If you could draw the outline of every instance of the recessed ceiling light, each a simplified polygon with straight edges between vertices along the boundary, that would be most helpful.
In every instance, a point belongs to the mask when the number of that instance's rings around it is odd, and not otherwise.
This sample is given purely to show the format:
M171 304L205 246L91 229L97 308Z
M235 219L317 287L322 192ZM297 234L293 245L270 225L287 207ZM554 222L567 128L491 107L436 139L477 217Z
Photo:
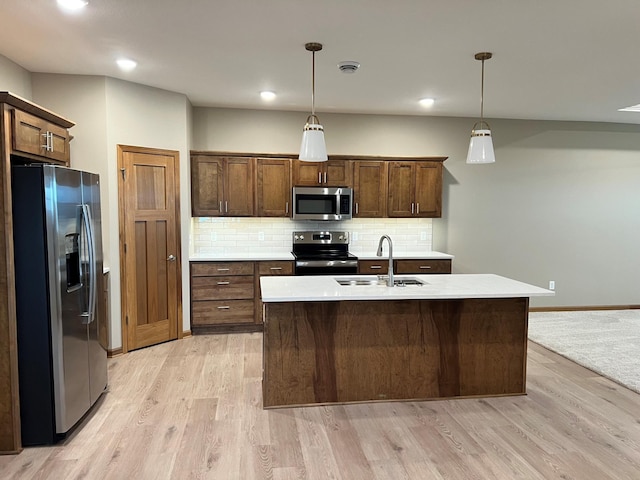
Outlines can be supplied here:
M85 7L88 3L88 1L82 0L57 0L58 5L65 10L74 11L80 10Z
M623 108L618 109L618 111L638 112L640 112L640 104L636 104L638 105L635 105Z
M275 92L271 91L261 91L260 94L261 98L266 101L271 101L275 99L277 97L276 96Z
M435 101L433 98L423 98L419 100L419 104L424 107L427 108L431 107L434 105Z
M119 59L117 60L117 64L121 70L126 71L130 71L136 68L137 64L138 63L133 60L129 59L126 59L122 58L124 59Z

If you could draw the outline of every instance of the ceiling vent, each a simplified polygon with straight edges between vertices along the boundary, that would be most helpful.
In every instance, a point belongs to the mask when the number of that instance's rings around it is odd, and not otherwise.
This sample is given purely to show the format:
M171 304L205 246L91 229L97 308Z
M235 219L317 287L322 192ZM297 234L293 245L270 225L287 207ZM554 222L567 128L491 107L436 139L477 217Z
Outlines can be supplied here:
M342 73L351 74L355 73L359 68L361 64L355 61L343 61L338 64L339 69Z

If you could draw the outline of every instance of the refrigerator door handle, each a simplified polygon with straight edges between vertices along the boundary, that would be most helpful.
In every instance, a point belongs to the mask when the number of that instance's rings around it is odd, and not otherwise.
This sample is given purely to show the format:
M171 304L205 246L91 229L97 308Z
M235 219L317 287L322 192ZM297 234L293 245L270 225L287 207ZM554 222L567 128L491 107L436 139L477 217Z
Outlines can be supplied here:
M88 244L89 296L88 312L84 312L80 315L85 318L82 323L88 324L95 321L95 315L97 288L97 277L95 251L95 241L92 220L89 205L83 203L82 210L83 226Z

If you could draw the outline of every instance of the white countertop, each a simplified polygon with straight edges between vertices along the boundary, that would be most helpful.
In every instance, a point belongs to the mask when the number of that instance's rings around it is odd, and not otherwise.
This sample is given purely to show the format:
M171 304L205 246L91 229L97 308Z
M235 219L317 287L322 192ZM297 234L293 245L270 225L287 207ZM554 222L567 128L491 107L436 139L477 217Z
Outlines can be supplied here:
M435 251L396 251L394 248L393 257L395 260L402 259L441 259L445 260L454 258L454 255ZM368 251L364 252L354 251L349 252L357 256L359 260L375 260L388 261L386 248L382 257L378 257L375 251Z
M363 286L343 286L336 282L335 278L351 278L356 275L304 276L272 276L260 278L262 297L263 302L343 301L356 300L391 300L436 299L489 298L505 298L543 296L554 296L555 292L504 277L492 274L444 274L440 275L396 275L395 278L417 278L426 283L422 286L389 287L385 285ZM376 279L371 275L359 275L363 279Z
M254 252L245 252L218 254L194 254L190 256L189 261L266 261L289 260L293 262L294 258L291 252L281 252L258 251ZM435 251L394 251L393 259L454 259L453 255ZM349 251L362 260L376 260L387 261L386 251L382 257L377 257L375 251L369 252Z
M294 258L291 252L271 252L268 251L264 252L249 252L231 253L215 255L211 254L191 255L189 259L191 261L218 261L216 262L225 261L278 261L282 260L287 261L293 261Z

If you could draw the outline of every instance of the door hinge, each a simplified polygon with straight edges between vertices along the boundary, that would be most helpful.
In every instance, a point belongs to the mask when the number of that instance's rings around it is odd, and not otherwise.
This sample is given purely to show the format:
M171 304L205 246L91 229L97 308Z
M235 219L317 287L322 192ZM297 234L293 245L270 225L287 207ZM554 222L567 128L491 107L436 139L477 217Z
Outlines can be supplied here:
M123 181L124 179L125 181L126 170L125 168L120 168L121 173Z

